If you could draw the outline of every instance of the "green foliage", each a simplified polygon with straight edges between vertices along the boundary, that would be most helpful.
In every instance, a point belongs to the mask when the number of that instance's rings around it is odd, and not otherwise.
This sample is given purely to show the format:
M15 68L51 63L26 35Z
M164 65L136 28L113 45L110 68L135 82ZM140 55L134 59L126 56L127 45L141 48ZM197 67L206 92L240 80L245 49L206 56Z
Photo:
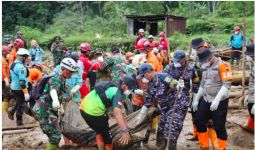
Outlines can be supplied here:
M194 20L188 20L187 27L187 33L190 34L200 33L207 32L212 32L214 29L216 25L215 24L205 20L195 19L197 20L192 19Z

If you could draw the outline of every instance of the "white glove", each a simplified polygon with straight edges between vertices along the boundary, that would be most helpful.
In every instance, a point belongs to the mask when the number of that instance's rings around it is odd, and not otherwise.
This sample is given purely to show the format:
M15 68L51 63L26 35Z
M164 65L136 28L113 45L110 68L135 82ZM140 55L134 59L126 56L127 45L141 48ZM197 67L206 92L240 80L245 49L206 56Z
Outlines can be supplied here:
M177 86L177 90L181 90L179 89L184 88L184 80L180 79L181 80L178 80Z
M50 91L50 95L52 99L52 106L53 110L57 111L60 107L60 104L58 98L57 91L54 89Z
M135 124L138 125L142 123L146 118L145 116L146 116L148 112L148 108L145 106L143 106L140 111L136 119Z
M82 87L79 85L77 85L73 87L70 92L70 93L71 98L74 94L75 93Z
M30 98L29 93L25 93L24 95L25 99L26 102L30 100Z
M8 88L10 86L9 81L7 77L4 78L5 84Z
M36 57L35 60L36 62L38 59L38 57Z
M137 90L134 90L134 93L137 95L143 95L143 90L139 89L135 89Z
M103 62L104 60L104 59L101 55L99 58L98 56L98 61L99 61Z
M251 114L255 115L254 114L255 108L255 104L253 104L253 106L251 110Z
M253 60L251 56L246 56L246 60L249 62L252 62Z
M64 109L63 105L60 105L60 106L59 110L58 110L61 115L64 115Z
M204 93L204 89L201 87L199 87L198 93L193 95L195 96L192 98L194 98L192 103L192 107L193 111L197 111L198 110L198 106L200 98L202 97Z
M211 107L210 105L210 110L213 111L217 110L220 100L222 100L223 97L227 94L228 94L228 88L227 88L224 86L223 85L213 101L212 102Z

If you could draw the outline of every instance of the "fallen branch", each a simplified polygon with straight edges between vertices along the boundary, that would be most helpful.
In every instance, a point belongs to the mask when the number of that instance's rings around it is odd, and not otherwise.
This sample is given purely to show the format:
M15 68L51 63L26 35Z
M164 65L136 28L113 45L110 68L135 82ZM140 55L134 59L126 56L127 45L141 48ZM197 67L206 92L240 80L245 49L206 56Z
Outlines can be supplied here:
M10 127L6 127L4 128L3 126L2 131L13 130L27 129L31 129L32 128L40 126L38 125L24 125L24 126Z

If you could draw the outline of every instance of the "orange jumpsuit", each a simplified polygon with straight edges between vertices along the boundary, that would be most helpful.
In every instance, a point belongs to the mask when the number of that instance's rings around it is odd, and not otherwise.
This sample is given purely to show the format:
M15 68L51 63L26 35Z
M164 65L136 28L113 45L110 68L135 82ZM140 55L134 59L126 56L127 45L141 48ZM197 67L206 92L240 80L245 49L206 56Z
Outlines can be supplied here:
M158 59L154 54L153 52L149 52L146 57L147 61L147 63L150 63L151 64L153 69L157 72L162 72L163 70L163 68L161 68L160 63L158 60Z
M9 59L8 60L10 65L16 60L17 52L16 48L13 48L9 55Z
M9 79L10 79L10 67L5 57L2 56L2 80L3 82L6 77Z

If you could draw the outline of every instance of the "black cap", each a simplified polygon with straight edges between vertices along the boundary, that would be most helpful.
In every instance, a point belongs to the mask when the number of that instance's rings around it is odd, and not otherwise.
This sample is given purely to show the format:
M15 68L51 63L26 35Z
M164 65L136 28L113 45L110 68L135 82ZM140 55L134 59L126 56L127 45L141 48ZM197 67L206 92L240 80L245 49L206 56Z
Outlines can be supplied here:
M202 48L198 53L197 55L199 59L200 62L205 62L206 61L213 56L213 53L207 48Z
M131 77L127 76L124 76L122 79L122 80L128 87L128 89L133 90L137 89L137 84L135 79Z
M197 39L193 39L191 43L192 47L192 48L196 49L203 46L204 44L204 40L201 38L195 38Z
M112 49L112 53L119 53L120 51L121 50L117 47L113 47Z
M245 55L254 56L254 44L250 44L246 46L246 50Z

